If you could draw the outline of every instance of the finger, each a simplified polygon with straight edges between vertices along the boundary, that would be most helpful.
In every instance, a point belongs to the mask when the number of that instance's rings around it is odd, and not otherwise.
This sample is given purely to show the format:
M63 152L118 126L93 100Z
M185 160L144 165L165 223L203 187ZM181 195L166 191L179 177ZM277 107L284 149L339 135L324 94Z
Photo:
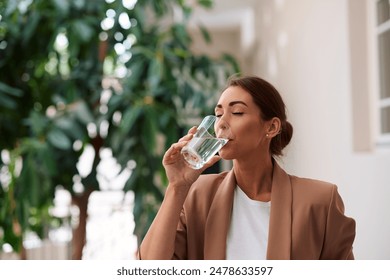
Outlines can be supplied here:
M183 141L179 142L172 144L168 150L167 150L165 154L169 156L174 155L180 152L183 147L189 142L187 141Z
M192 139L193 135L194 134L188 134L179 139L179 142L184 141L188 141Z
M180 142L172 144L170 148L166 151L163 157L163 165L170 164L172 164L176 162L181 159L180 152L183 146L186 145L187 142L185 140L184 142Z
M193 135L196 133L197 129L196 125L195 127L194 125L193 127L189 129L187 135L186 135L179 139L179 141L183 141L192 139Z
M188 132L190 134L195 134L197 130L197 126L194 126L190 128Z

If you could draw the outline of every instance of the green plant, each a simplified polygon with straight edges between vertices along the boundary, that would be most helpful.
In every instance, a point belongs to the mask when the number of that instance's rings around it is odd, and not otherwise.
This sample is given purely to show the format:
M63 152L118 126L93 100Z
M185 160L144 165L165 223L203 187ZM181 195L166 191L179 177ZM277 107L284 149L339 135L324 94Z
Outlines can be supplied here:
M100 22L108 5L102 1L97 3L70 1L3 1L0 5L0 38L2 46L0 50L0 94L2 102L0 106L1 111L0 124L0 148L16 155L21 161L22 171L16 177L9 163L8 168L11 179L8 186L2 186L4 199L3 212L12 214L3 216L0 223L5 233L4 240L12 245L16 250L21 251L20 241L24 232L37 226L31 223L29 218L33 211L40 213L51 205L56 185L63 185L76 195L72 188L74 176L78 174L76 164L86 144L95 142L96 137L88 136L87 123L93 123L98 115L95 105L101 93L102 63L99 59L99 42ZM93 172L86 184L86 189L99 189ZM75 149L73 144L78 141L81 145L80 149ZM15 190L10 197L10 186L14 186ZM34 194L40 194L37 200ZM21 228L17 232L14 228Z
M91 191L100 189L96 175L100 159L99 153L102 148L110 148L122 168L132 168L132 174L126 184L124 191L133 191L135 195L134 216L136 223L136 233L140 240L145 233L162 199L166 180L161 161L165 149L183 133L192 118L208 113L216 95L226 77L239 71L234 59L227 54L219 59L213 59L205 55L194 55L191 50L191 39L186 27L193 8L181 0L95 1L69 1L26 0L22 1L0 1L0 150L8 150L12 160L6 162L0 161L0 167L10 180L1 180L0 199L0 226L4 233L1 241L12 244L15 250L21 250L22 233L29 229L39 230L38 219L28 219L37 213L44 213L52 202L55 186L62 185L72 193L73 201L80 207L80 224L74 235L75 245L74 258L80 258L85 239L85 228L88 198ZM85 177L81 176L76 166L81 155L88 144L94 148L95 154L91 173ZM84 189L81 193L73 189L75 176L81 179ZM212 6L212 1L198 0L195 4L207 7ZM20 160L21 171L14 169L13 163ZM211 40L207 32L202 28L205 40ZM174 13L181 15L178 20Z

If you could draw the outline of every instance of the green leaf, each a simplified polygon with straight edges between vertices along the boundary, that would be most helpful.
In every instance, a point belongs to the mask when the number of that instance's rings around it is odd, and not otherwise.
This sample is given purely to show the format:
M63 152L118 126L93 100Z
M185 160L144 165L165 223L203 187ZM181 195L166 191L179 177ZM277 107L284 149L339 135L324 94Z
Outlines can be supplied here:
M47 138L49 142L50 143L55 147L62 150L67 150L71 149L72 145L71 141L69 139L66 134L62 131L58 129L54 128L48 134Z
M28 123L29 127L30 125L31 130L35 136L43 134L45 130L48 123L48 119L43 115L35 111L32 111L29 116Z
M3 93L11 95L17 97L19 97L23 96L23 91L17 88L13 87L10 86L4 83L0 82L0 93Z
M76 8L81 10L81 9L85 7L86 3L86 0L73 0L73 3Z
M91 40L94 34L94 30L86 21L82 20L75 20L72 24L72 29L75 33L79 40L83 42L87 42Z
M45 171L49 176L47 177L51 177L58 174L57 162L55 160L53 150L52 152L46 144L45 147L39 151L39 156L42 162L43 167L45 170Z
M173 35L175 36L175 39L179 41L182 45L183 46L187 46L191 43L191 39L184 24L175 24L172 28Z
M13 110L17 109L18 105L18 103L11 98L5 95L6 94L1 94L1 91L0 93L0 106L4 108L9 108L7 109Z
M193 11L191 7L187 6L185 6L184 8L183 6L183 11L185 20L187 21L189 20L191 16Z
M134 57L130 62L135 60L135 57L138 56L142 56L147 59L150 60L156 59L155 58L155 49L150 48L150 46L148 47L146 47L138 45L132 48L132 52Z
M70 1L58 0L52 0L53 3L56 8L61 14L66 15L69 13L71 3Z
M211 37L209 33L205 27L206 26L200 25L199 28L203 37L203 38L206 42L207 43L211 43L212 41Z
M146 61L143 59L131 59L129 64L128 65L130 69L130 73L131 73L130 77L131 78L126 81L126 86L130 89L134 87L136 85L138 85L142 75L145 69L146 65L145 65L148 61L144 62Z
M123 105L123 95L113 94L110 98L108 102L108 114L111 116L114 112L118 110L121 105Z
M109 138L110 147L114 155L119 154L120 154L123 152L122 148L123 140L125 137L123 134L123 133L117 131L114 133L109 134L110 137Z
M113 144L111 146L112 150L116 152L116 156L117 162L123 166L126 166L129 160L129 155L134 154L134 151L137 150L136 146L139 141L139 137L134 137L122 136L121 139L120 143L112 141Z
M146 150L149 154L153 154L155 152L156 146L156 140L158 131L156 125L158 118L155 114L155 111L148 109L146 112L144 121L144 125L142 127L142 138L144 146Z
M143 209L144 203L143 204L144 193L142 192L135 192L134 201L134 205L133 212L135 216L135 219L141 217L139 216L143 213ZM135 183L134 185L136 185ZM137 225L137 222L136 223Z
M9 243L16 252L20 252L22 248L21 249L22 240L22 236L20 235L15 234L13 231L12 222L9 222L7 226L4 227L4 239L6 243Z
M16 10L19 3L18 1L8 1L7 6L5 13L6 16L9 16L10 15Z
M36 13L32 13L30 17L31 17L28 23L23 31L22 38L23 38L22 43L23 44L25 45L30 43L30 40L34 35L36 33L36 29L40 21L41 17L40 13L38 12L34 12Z
M99 187L99 181L98 183L97 177L96 168L92 168L91 173L90 173L86 176L88 177L82 178L81 182L84 186L96 188L98 185Z
M37 164L34 160L32 154L28 154L26 158L20 177L20 182L22 187L22 191L23 197L29 200L33 206L37 206L39 201L39 194L40 192L39 187L42 182L38 179L39 174L37 171Z
M175 56L178 57L182 58L186 58L192 55L187 49L181 48L175 48L172 50Z
M9 210L9 206L10 202L9 203L8 195L5 195L4 198L2 196L2 207L0 207L0 221L4 221L6 219L8 210Z
M81 140L86 136L87 132L86 133L86 128L82 126L79 122L76 121L71 118L63 118L56 120L54 124L59 129L63 131L68 135L72 137L72 139L77 139Z
M178 126L174 121L171 121L169 125L167 125L164 131L165 131L166 139L165 146L166 150L170 145L178 140L179 127Z
M212 8L213 6L213 0L198 0L198 4L199 4L204 7L207 8Z
M126 110L122 118L122 120L120 124L120 128L122 132L128 133L135 123L139 117L142 111L142 108L139 106L135 106Z
M78 119L79 120L84 124L88 124L94 121L94 117L86 103L84 101L80 101L76 103L75 112Z
M134 189L134 187L135 183L138 178L139 174L139 170L140 169L137 168L133 169L131 174L129 178L126 182L123 190L126 192Z
M149 68L148 75L148 81L152 95L155 92L161 80L163 69L162 63L158 57L157 57L151 61L151 64Z
M232 68L232 72L234 73L238 73L240 72L240 68L237 61L232 55L228 54L224 53L226 54L223 54L222 59L229 64Z

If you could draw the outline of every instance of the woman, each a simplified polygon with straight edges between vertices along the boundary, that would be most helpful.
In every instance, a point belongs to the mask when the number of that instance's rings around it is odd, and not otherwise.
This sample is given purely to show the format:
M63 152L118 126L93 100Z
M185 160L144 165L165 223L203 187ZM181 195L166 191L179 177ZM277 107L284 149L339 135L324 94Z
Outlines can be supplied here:
M220 136L225 128L230 127L232 137L216 156L201 170L194 170L187 166L180 152L197 130L194 126L189 133L169 148L163 158L163 162L169 182L162 205L140 247L138 253L138 259L353 259L352 245L355 237L355 221L345 216L343 202L337 191L337 187L330 183L288 175L277 163L274 158L282 155L282 150L291 140L293 129L290 123L286 120L285 105L280 95L272 85L258 77L242 77L231 80L221 95L215 111L217 117L216 132ZM200 175L202 171L217 162L221 158L234 161L232 170L218 174Z

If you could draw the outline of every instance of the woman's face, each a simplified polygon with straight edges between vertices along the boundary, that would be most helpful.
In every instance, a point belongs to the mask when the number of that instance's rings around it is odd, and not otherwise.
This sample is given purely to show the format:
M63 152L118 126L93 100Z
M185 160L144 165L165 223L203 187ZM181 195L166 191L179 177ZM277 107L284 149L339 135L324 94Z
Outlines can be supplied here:
M230 86L222 94L215 109L215 114L218 119L216 125L216 133L218 137L223 137L227 127L230 128L229 141L218 154L225 159L244 159L259 153L267 152L269 148L269 141L266 137L267 123L261 119L261 113L259 108L254 102L250 94L240 87L236 86Z

